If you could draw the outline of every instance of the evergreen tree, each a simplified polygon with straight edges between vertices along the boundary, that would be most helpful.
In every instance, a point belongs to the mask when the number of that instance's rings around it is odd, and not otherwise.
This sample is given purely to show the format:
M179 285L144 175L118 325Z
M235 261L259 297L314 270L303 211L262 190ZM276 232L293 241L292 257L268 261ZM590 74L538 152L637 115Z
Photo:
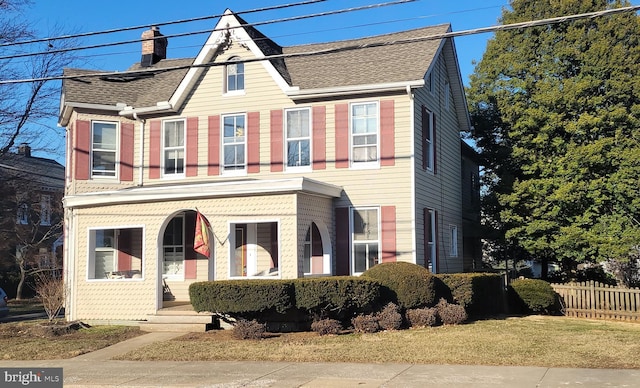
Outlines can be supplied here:
M575 268L576 263L609 260L623 263L638 259L640 246L640 45L640 23L635 11L544 26L497 32L476 68L467 91L474 130L471 134L481 151L486 169L484 178L487 191L485 206L486 215L504 245L521 246L544 263L550 258L563 262L566 268ZM543 1L511 0L511 10L503 10L501 22L505 24L597 11L629 5L626 1L588 0L547 0Z

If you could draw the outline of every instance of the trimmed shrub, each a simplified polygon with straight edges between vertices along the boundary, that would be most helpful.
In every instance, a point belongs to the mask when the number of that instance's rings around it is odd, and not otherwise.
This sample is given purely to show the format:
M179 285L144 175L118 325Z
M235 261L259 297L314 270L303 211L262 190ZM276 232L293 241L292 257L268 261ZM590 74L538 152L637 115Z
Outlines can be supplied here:
M378 321L374 314L368 314L366 315L359 315L353 318L352 318L351 322L354 328L354 331L358 333L374 333L380 330Z
M237 321L232 331L232 336L237 339L261 339L266 331L266 325L255 320L246 320L242 319Z
M321 335L338 334L342 331L342 326L339 320L332 319L320 319L322 320L314 321L311 325L311 330Z
M438 322L438 318L437 309L434 307L430 308L426 308L412 309L406 311L406 317L408 324L412 327L430 327L435 326Z
M402 316L399 311L399 307L393 303L389 303L379 312L376 315L380 327L385 330L397 330L401 328L403 321Z
M549 283L543 280L537 279L517 279L512 282L509 287L509 293L511 305L517 312L550 313L555 311L557 297L555 292Z
M294 307L293 286L291 281L275 280L228 280L226 281L212 281L192 283L189 288L190 301L195 311L200 312L205 311L226 314L236 314L249 316L264 312L274 311L283 314Z
M442 274L434 275L444 284L437 287L438 293L438 298L444 298L459 304L464 307L470 316L483 316L503 313L505 310L505 302L501 276L497 274L475 273L456 273L452 274Z
M445 299L441 299L436 306L438 315L443 324L448 325L454 325L463 323L467 320L468 316L463 306L456 304L448 303Z
M374 305L379 301L381 284L372 279L346 276L338 276L336 277L328 277L304 279L298 279L293 281L295 289L295 307L305 310L312 315L318 318L331 318L342 319L359 314L372 312Z
M397 303L401 309L409 309L429 306L433 306L436 297L434 276L426 269L418 265L405 262L390 262L376 265L363 273L362 276L374 279L381 283L383 286L381 295L383 303L392 302Z

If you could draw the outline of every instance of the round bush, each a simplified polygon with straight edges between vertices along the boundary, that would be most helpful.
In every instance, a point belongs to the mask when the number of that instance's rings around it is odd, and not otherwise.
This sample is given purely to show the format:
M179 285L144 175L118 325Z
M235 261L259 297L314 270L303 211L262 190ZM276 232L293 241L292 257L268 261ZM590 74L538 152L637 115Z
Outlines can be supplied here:
M232 332L232 336L237 339L261 339L266 331L266 324L257 322L256 320L246 320L242 319L237 321L234 327Z
M431 327L435 326L438 322L438 317L437 310L434 306L430 308L426 308L412 309L406 311L406 318L408 322L411 327Z
M518 279L511 282L509 289L511 296L511 301L518 309L536 313L549 313L553 311L556 301L556 293L548 282L537 279Z
M467 320L468 316L463 306L456 304L448 303L445 299L441 299L436 306L437 312L440 319L443 324L448 325L455 325L464 323Z
M378 312L376 315L380 327L385 330L399 330L402 326L403 320L402 316L398 310L399 310L398 306L393 303L389 303L384 307L382 311Z
M342 327L341 323L337 320L333 319L323 319L315 321L311 324L311 330L318 333L320 335L338 334L342 331Z
M427 269L415 264L404 262L391 262L376 265L363 273L362 276L373 278L383 285L383 299L390 299L384 302L393 302L403 309L409 309L432 306L435 304L435 278Z
M353 318L352 318L351 322L353 326L356 333L373 333L377 332L380 328L378 320L376 316L372 314L366 315L359 315Z

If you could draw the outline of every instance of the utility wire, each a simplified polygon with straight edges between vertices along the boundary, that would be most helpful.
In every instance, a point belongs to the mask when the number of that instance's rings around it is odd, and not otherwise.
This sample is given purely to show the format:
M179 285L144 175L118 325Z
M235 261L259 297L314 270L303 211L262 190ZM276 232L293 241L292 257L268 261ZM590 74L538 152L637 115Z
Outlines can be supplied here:
M172 21L134 26L118 28L106 30L65 35L54 37L43 38L14 42L0 43L0 47L22 45L68 39L92 36L121 32L145 28L149 27L149 25L161 26L179 24L218 18L222 17L224 14L218 14L214 15L193 18L183 19ZM234 12L237 14L246 14L281 9L327 1L328 0L309 0L299 2L272 6L252 9L244 11Z
M14 54L0 57L0 60L12 59L24 57L59 53L82 50L114 46L141 42L143 41L159 39L181 37L209 33L217 31L225 30L285 22L308 19L317 17L333 15L382 7L407 3L416 1L418 0L397 0L389 2L337 10L277 19L253 23L242 24L236 27L232 27L212 30L211 29L175 34L159 36L151 38L139 39L99 44L88 46L74 47L59 49L50 49L45 51L19 54Z
M378 42L367 44L362 44L330 49L319 50L307 52L273 55L256 58L201 64L197 64L140 70L120 72L104 72L67 76L66 75L28 79L10 80L0 81L0 85L57 80L115 76L140 76L157 74L170 71L192 68L203 68L219 66L240 62L244 63L259 62L267 60L321 55L367 48L379 47L455 37L499 31L504 31L539 26L557 24L581 19L592 18L640 10L640 5L586 13L557 17L481 28L436 34L426 36L387 42Z

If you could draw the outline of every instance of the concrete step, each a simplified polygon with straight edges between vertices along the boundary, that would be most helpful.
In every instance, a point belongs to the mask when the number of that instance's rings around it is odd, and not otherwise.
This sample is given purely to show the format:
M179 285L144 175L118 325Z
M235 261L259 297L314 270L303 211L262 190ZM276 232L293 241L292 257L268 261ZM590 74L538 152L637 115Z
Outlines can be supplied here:
M213 324L193 323L158 323L140 322L140 330L150 332L182 332L186 333L191 332L204 332L213 329Z
M190 323L197 324L208 324L213 323L214 318L211 314L201 315L172 315L147 315L147 323L165 323L170 324L174 323L177 324L181 323L190 324Z

